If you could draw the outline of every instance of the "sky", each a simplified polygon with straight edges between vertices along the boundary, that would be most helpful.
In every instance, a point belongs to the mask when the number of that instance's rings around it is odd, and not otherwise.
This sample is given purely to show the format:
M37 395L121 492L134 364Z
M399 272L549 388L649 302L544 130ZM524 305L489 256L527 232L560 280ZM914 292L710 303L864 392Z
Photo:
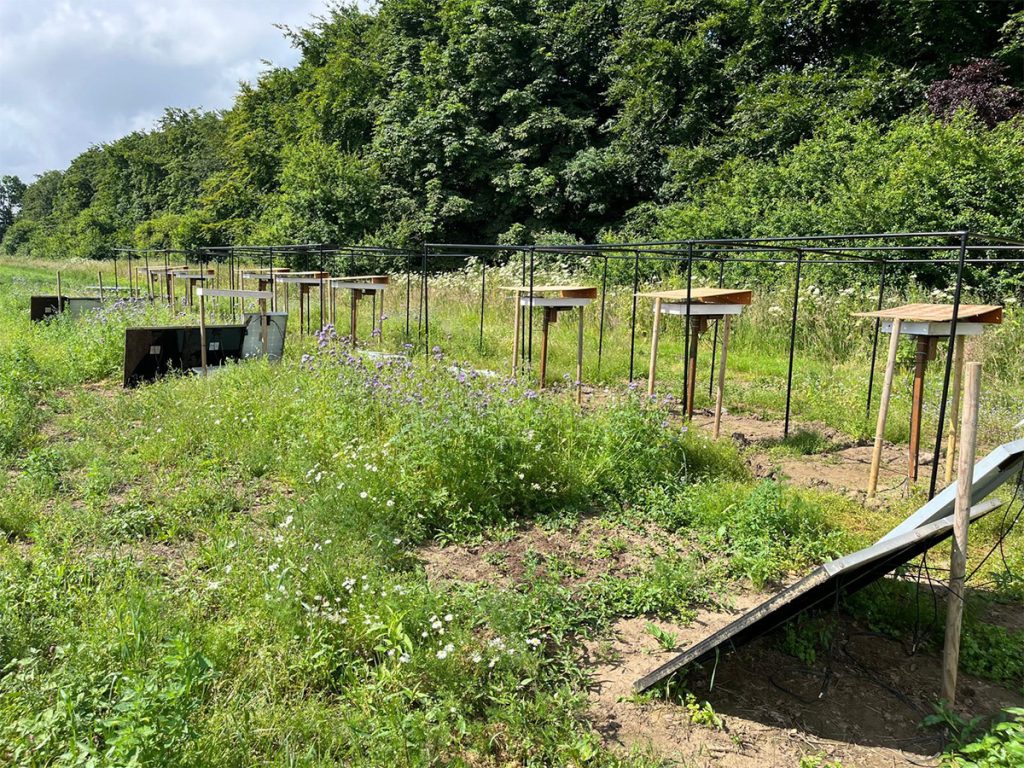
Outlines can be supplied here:
M239 80L252 80L267 67L265 60L287 67L297 62L298 56L274 24L304 26L325 9L325 0L0 0L0 175L15 173L28 183L45 170L65 168L73 158L92 145L110 141L131 132L151 128L167 107L217 109L231 106Z

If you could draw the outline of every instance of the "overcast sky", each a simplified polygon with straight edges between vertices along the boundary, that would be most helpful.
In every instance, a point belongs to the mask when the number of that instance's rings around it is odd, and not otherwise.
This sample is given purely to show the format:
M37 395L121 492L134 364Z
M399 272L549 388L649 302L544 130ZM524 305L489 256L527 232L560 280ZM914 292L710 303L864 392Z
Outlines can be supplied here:
M15 173L27 182L46 169L61 169L91 145L112 140L134 130L150 128L166 107L216 109L230 106L238 81L255 79L267 59L277 65L293 65L298 57L274 24L304 25L325 8L325 0L0 0L0 174Z

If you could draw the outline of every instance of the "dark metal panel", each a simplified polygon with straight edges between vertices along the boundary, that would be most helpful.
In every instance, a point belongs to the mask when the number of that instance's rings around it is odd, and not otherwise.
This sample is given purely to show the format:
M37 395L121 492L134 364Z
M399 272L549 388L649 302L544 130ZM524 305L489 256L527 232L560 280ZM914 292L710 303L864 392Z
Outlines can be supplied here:
M843 594L852 594L949 537L952 533L953 515L944 518L895 537L884 539L864 549L819 567L799 581L783 590L720 630L685 651L634 683L634 690L641 693L688 665L710 660L722 653L727 653L781 625L798 614ZM976 520L1002 504L996 499L971 508L971 521Z

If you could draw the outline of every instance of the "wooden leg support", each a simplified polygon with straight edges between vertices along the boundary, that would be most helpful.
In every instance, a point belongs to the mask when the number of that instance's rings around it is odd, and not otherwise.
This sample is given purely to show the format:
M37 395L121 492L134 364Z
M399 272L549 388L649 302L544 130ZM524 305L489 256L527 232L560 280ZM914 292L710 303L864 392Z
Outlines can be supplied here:
M655 392L656 371L658 352L658 348L661 320L661 312L662 298L656 298L654 305L654 315L651 339L651 345L647 393L649 397L653 397Z
M880 400L876 431L868 482L867 497L872 499L876 494L879 470L884 437L885 426L890 400L902 320L897 318L893 322L883 385Z
M582 402L583 353L584 331L584 307L580 306L579 311L578 334L577 344L576 387L576 401L579 406Z
M539 388L543 390L546 386L547 360L549 341L549 328L554 310L548 306L543 309L541 356L539 378Z
M915 369L913 386L908 471L908 477L911 482L918 480L921 427L925 375L929 353L929 337L922 336L917 339L915 358Z
M207 373L207 338L206 327L205 304L205 296L200 294L200 345L201 365L204 377Z
M716 398L713 431L713 436L716 440L720 435L721 418L723 406L727 352L730 330L730 318L727 314L723 319L722 345L719 365Z
M689 346L687 361L687 385L685 411L687 419L692 419L694 407L694 398L696 387L696 369L699 335L699 324L691 317L691 322Z

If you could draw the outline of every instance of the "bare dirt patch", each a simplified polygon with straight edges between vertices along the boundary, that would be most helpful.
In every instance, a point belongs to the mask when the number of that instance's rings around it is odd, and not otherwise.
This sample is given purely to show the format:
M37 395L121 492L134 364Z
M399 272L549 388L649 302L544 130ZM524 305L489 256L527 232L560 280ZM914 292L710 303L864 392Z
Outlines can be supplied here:
M685 683L698 699L708 701L724 723L721 729L693 723L684 704L632 698L632 682L678 653L663 650L647 629L648 620L632 619L615 623L610 639L587 644L587 658L592 666L589 714L607 744L624 752L636 748L652 748L672 764L699 766L794 766L807 754L866 768L931 765L942 743L941 734L918 727L937 695L942 661L936 653L909 655L899 642L860 630L851 620L841 616L831 652L810 666L779 650L777 638L765 637L722 659L714 671L714 687L710 687L710 669L692 672ZM677 634L680 650L719 629L768 595L738 592L734 611L699 612L696 622L686 626L654 621L661 629ZM1020 704L1021 696L1000 686L962 674L959 705L970 713L993 714L1003 707Z
M791 435L802 429L820 435L829 445L824 451L803 456L793 456L768 452L771 447L782 443L784 436L784 421L749 415L723 414L721 434L730 437L744 449L750 469L756 477L784 479L797 486L827 490L864 500L873 447L868 441L859 442L831 427L819 422L799 423L791 422ZM907 447L884 442L879 473L879 498L901 498L907 490L906 478L908 459ZM696 413L692 422L695 427L704 431L712 431L713 417L707 413ZM921 454L920 477L928 478L932 455L925 449Z
M651 526L638 530L594 517L584 519L572 527L549 529L533 523L508 536L465 545L433 545L419 549L417 553L431 581L487 582L509 586L534 578L556 575L565 586L574 586L609 575L627 576L642 571L653 557L668 551L678 552L690 550L688 541Z

